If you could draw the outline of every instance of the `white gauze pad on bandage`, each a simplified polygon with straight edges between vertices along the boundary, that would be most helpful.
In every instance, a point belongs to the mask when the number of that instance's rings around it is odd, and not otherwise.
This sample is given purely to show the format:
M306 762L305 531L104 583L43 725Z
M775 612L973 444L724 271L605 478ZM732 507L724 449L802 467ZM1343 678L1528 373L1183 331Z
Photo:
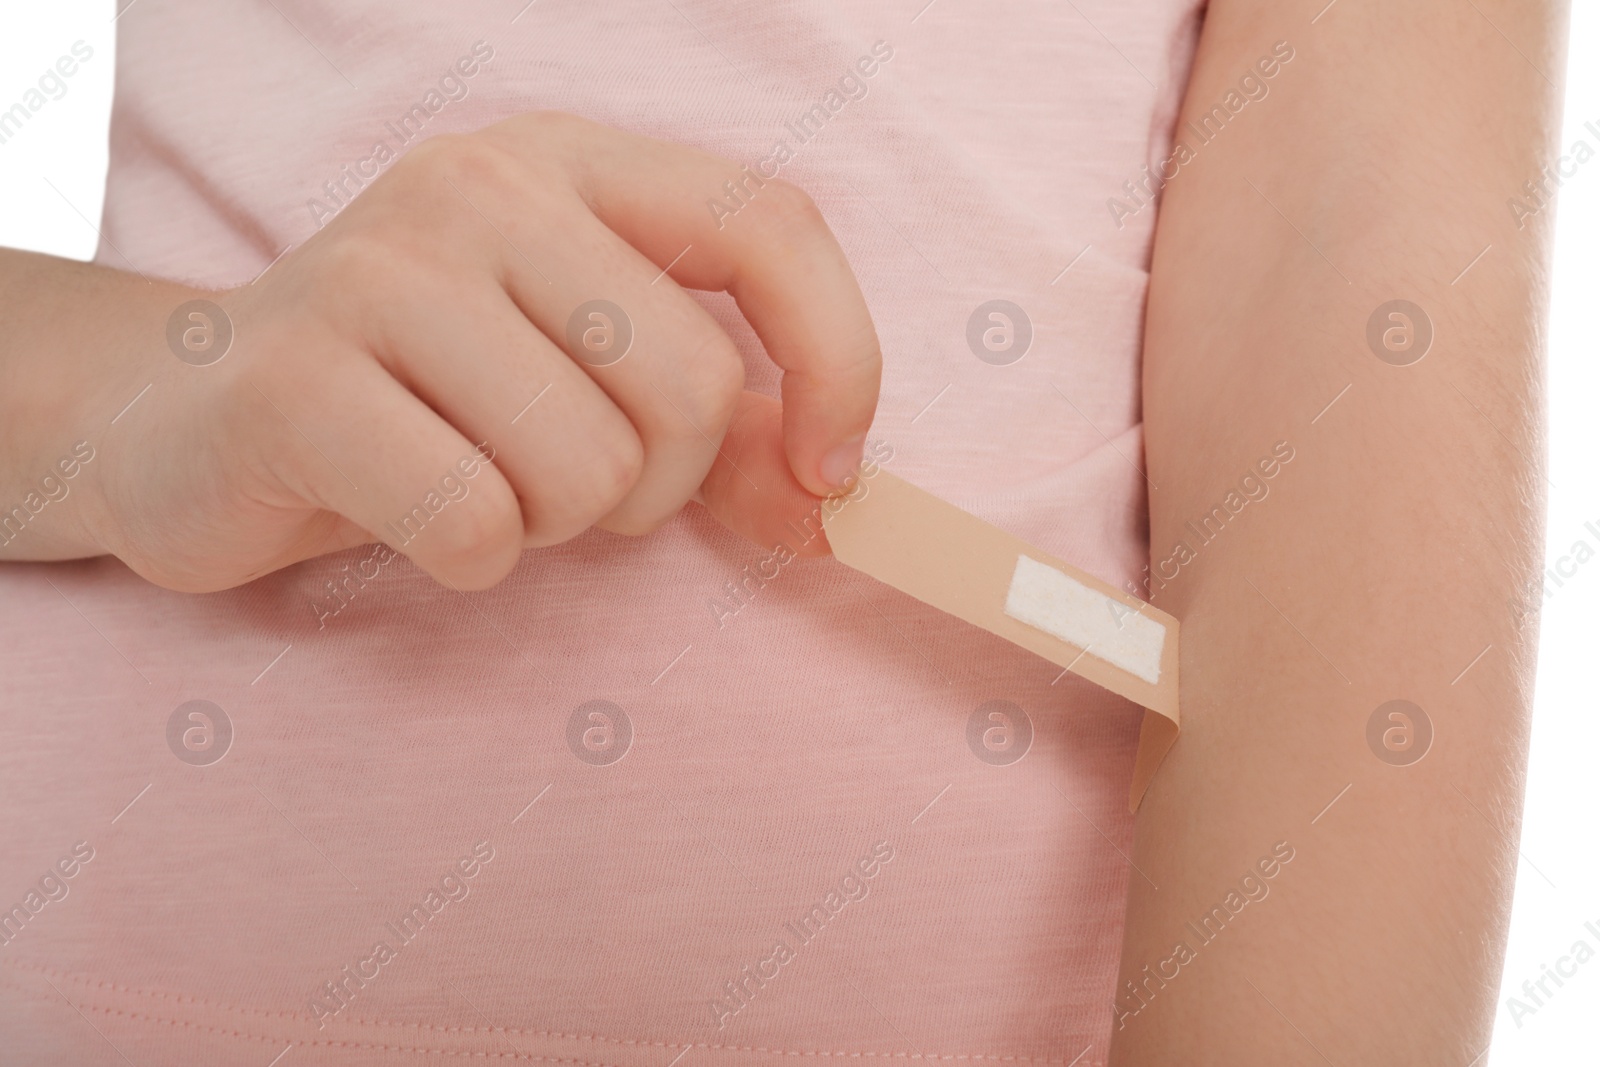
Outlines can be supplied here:
M1160 623L1091 588L1059 570L1023 555L1018 556L1004 606L1004 613L1074 645L1154 685L1159 684L1162 654L1166 631Z

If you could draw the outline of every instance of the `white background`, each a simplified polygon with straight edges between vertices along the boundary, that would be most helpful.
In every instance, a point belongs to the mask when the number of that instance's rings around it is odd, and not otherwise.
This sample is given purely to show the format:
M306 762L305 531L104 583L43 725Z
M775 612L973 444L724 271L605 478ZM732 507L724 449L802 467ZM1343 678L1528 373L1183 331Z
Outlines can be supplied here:
M1600 724L1594 687L1583 675L1600 653L1600 559L1579 568L1544 604L1532 756L1510 943L1490 1059L1498 1067L1596 1062L1600 1053L1600 957L1581 967L1532 1014L1514 1022L1506 1001L1528 980L1536 980L1581 938L1600 952L1600 934L1586 931L1585 921L1600 931L1600 853L1595 832L1600 809ZM87 260L96 246L106 166L106 137L115 53L112 3L13 4L0 18L0 111L11 106L79 39L94 49L94 56L70 79L65 96L51 101L0 149L0 244ZM1600 316L1594 311L1600 276L1600 170L1599 158L1578 169L1560 194L1550 353L1551 493L1547 554L1551 564L1581 539L1598 549L1600 532L1600 490L1592 464L1600 454L1600 414L1593 410L1600 386ZM1562 151L1581 138L1600 149L1600 138L1582 128L1587 119L1600 127L1600 67L1583 57L1600 54L1600 5L1577 0L1574 11Z
M55 1L50 3L8 4L0 15L0 112L10 108L81 39L94 53L65 83L68 91L59 99L52 99L0 148L0 245L83 259L94 256L108 162L106 139L115 63L115 31L112 2Z
M1506 1004L1526 980L1536 980L1581 938L1600 953L1600 937L1585 930L1585 921L1600 929L1600 764L1600 720L1595 716L1596 686L1586 675L1600 657L1600 558L1581 567L1544 603L1528 788L1511 933L1490 1060L1498 1067L1600 1063L1600 957L1589 961L1559 988L1547 981L1555 995L1516 1025ZM1600 482L1592 465L1600 455L1600 414L1592 408L1600 395L1600 371L1594 358L1600 341L1600 158L1581 166L1560 192L1550 342L1549 403L1551 426L1546 564L1551 566L1581 539L1600 550L1600 536L1584 528L1589 521L1600 531ZM1574 0L1561 152L1581 138L1600 150L1600 138L1584 129L1585 120L1600 128L1600 71L1592 58L1600 51L1600 6L1589 0Z

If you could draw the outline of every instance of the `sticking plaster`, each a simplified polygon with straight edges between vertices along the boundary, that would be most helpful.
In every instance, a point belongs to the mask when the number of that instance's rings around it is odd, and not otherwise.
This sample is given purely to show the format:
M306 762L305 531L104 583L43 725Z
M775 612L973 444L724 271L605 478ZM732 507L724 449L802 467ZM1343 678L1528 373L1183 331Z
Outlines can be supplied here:
M830 499L822 509L824 528L836 559L928 604L1008 640L1146 708L1130 791L1130 809L1135 809L1178 732L1178 620L1143 601L876 467L844 495Z

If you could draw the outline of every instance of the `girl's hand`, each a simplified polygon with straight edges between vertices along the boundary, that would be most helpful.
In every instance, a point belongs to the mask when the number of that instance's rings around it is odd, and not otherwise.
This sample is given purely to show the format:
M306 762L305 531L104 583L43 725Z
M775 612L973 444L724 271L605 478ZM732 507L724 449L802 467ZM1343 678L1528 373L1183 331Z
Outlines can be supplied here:
M88 527L95 542L156 583L185 591L227 588L302 559L379 538L457 589L485 588L507 575L524 547L556 544L595 526L625 535L650 532L695 498L733 530L770 547L784 527L854 472L877 399L881 360L872 321L845 257L812 201L792 185L760 178L727 160L554 113L532 113L468 135L434 137L407 154L324 228L250 285L219 294L161 289L166 309L197 298L220 306L227 322L201 307L188 340L195 358L182 363L162 348L154 388L112 428L119 440L99 449ZM729 291L783 374L782 404L743 389L744 369L736 344L683 288ZM719 221L706 202L726 200L730 181L746 206ZM207 348L231 322L232 345L220 360L204 365ZM148 355L122 378L127 396L151 375Z

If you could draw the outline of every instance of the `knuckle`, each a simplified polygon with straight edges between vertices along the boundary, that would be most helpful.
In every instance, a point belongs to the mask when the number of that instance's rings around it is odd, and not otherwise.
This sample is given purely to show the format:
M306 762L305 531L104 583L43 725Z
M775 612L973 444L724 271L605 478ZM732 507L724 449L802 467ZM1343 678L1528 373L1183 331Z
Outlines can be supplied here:
M319 320L325 323L349 322L353 312L360 318L378 303L393 298L382 295L420 289L422 275L432 269L424 257L408 249L406 237L396 230L373 226L348 228L322 245L310 264L310 284L305 288L306 306L318 313Z
M469 146L473 139L469 135L454 133L440 133L419 143L406 154L397 172L413 175L449 175L472 150Z
M737 346L724 332L714 326L708 328L692 342L692 351L684 366L679 385L681 399L679 403L692 426L683 425L684 420L669 409L664 414L676 424L672 436L698 438L701 432L714 436L726 427L738 405L744 386L744 363Z
M758 209L756 215L758 222L778 235L792 240L810 235L827 228L822 212L810 195L798 186L784 179L774 179L751 201L751 206Z
M402 271L403 258L393 235L373 229L357 229L343 234L326 249L321 259L321 267L331 278L348 284L353 279L364 285L375 284L380 287Z
M455 509L448 522L438 523L438 541L430 547L437 557L452 564L469 565L490 554L521 528L514 504L510 500L486 493L471 506Z
M456 145L468 137L464 134L448 132L435 134L417 143L404 156L402 164L410 168L434 165L451 152Z
M869 314L845 336L842 348L849 358L839 369L847 376L869 375L875 378L881 377L882 365L881 343L873 321Z
M436 203L441 194L458 200L457 193L468 197L473 189L514 187L510 158L488 138L475 134L446 133L434 136L411 150L395 170L406 179L406 196L425 197ZM460 204L462 210L471 210L467 204Z
M645 452L639 437L630 430L624 433L609 435L606 447L597 453L588 468L594 501L591 519L612 509L630 493L640 480L645 466Z
M558 544L583 532L618 506L639 482L646 464L643 444L629 426L620 431L601 435L586 461L571 468L559 486L552 485L544 500L527 504L530 514L526 520L529 542L538 545Z

